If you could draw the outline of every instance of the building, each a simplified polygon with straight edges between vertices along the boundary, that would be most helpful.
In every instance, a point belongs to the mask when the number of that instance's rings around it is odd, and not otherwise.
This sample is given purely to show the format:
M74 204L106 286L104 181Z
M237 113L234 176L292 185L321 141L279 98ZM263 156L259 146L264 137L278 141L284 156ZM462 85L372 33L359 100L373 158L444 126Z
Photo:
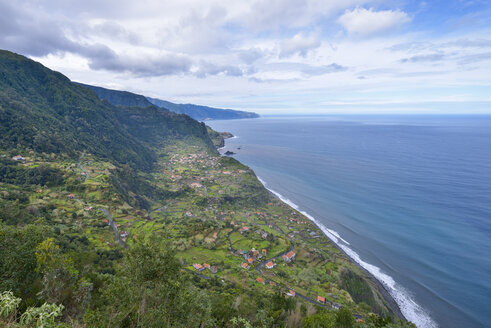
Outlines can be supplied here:
M76 196L72 193L73 194L69 194L68 197L70 199L74 199L75 197Z
M241 264L241 267L245 269L249 269L249 264L244 262Z
M317 296L317 301L320 303L325 304L326 300L325 301L325 297Z
M266 256L267 254L267 249L262 249L262 255Z
M203 266L204 268L209 269L210 269L210 264L206 263L204 263Z
M286 294L286 295L291 297L295 297L296 294L295 291L294 291L290 289Z
M262 284L265 284L265 282L263 278L261 277L259 277L255 280L258 282Z
M216 271L218 271L216 266L211 266L210 270L212 274L213 273L214 274L218 272Z
M198 271L200 271L204 270L204 267L200 264L197 263L193 264L193 267Z
M267 262L265 266L266 266L267 269L272 269L275 265L275 263L271 261L270 261L268 262Z
M24 157L20 155L15 155L17 156L13 156L12 159L12 160L17 161L24 161L25 159Z
M282 256L283 260L286 262L290 262L294 259L296 254L295 253L294 251L289 251L288 253Z
M256 232L264 239L267 239L268 235L268 233L262 230L260 230Z

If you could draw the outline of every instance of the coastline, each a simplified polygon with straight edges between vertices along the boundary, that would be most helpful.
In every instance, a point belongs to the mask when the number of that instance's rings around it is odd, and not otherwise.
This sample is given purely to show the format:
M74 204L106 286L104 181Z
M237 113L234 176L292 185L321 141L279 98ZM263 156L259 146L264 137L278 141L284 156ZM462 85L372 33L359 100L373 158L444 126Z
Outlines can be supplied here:
M264 181L256 175L257 179L264 187L269 193L282 202L309 219L319 230L323 232L325 238L326 238L354 264L364 272L376 286L378 291L382 296L384 301L397 318L404 320L409 320L404 315L401 310L398 304L394 298L383 284L382 282L378 280L375 276L349 255L344 249L339 246L337 242L330 237L331 233L326 233L326 231L320 226L318 222L309 215L306 215L306 213L293 206L283 199L281 195L267 187L265 181ZM342 240L346 243L348 242Z
M345 255L347 259L363 271L375 285L383 300L382 300L398 319L409 320L402 312L400 306L381 281L373 274L365 268L344 250L338 243L338 239L342 240L345 244L349 245L349 243L340 237L335 231L331 231L323 226L309 214L299 209L297 205L286 199L280 194L275 191L268 188L264 180L257 176L255 172L251 169L258 180L268 192L283 203L307 218L311 221L336 248ZM219 151L225 149L227 145L223 145L223 146L216 149ZM235 135L233 138L237 138ZM220 152L220 156L223 156Z

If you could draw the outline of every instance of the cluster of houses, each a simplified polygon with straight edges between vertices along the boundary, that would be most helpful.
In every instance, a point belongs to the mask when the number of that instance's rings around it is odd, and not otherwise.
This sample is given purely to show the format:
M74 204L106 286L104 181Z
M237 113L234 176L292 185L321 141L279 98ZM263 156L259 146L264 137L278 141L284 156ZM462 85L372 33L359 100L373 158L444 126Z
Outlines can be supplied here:
M195 153L186 155L179 155L177 154L172 157L169 162L172 164L199 164L207 166L211 166L215 167L217 164L217 159L214 157L210 156L204 152L199 152Z
M253 248L249 251L237 250L235 253L238 255L243 256L246 261L241 263L241 267L245 269L249 269L252 264L257 260L261 259L262 257L267 255L267 249L262 249L261 252L260 252L254 248Z
M296 255L294 251L290 251L282 256L283 260L288 263L292 261L295 257ZM275 261L273 259L265 264L265 267L268 269L273 269L276 265Z
M217 270L216 266L210 266L210 264L206 263L201 264L197 263L194 263L193 266L194 267L196 271L200 272L206 269L207 269L212 273L217 273Z
M308 224L311 222L307 222L303 220L299 220L301 219L291 217L290 219L289 217L289 222L299 224Z

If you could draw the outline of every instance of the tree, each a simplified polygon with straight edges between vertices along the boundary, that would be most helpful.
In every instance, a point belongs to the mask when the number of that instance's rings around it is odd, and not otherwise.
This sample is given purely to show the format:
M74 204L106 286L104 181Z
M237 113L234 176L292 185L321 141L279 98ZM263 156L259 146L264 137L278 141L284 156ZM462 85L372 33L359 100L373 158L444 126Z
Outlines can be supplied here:
M53 238L47 238L36 247L37 271L43 273L43 288L40 294L49 302L63 302L70 297L78 277L78 272L74 266L72 259L62 253L58 245L56 245Z
M355 323L355 319L353 316L351 311L345 307L339 309L336 315L336 327L339 328L351 328L353 327Z
M304 318L302 322L302 327L307 328L331 328L338 327L334 324L336 324L336 315L331 311L321 310L321 311L313 315Z
M44 239L47 234L47 229L43 226L28 225L24 227L20 228L5 225L0 222L0 290L11 290L17 296L21 297L29 305L34 305L37 301L36 294L39 290L36 286L36 282L42 278L42 274L36 271L37 263L35 253L36 246Z
M162 246L157 239L144 240L140 237L138 242L125 252L121 269L116 276L108 276L100 298L92 304L92 309L86 313L85 320L89 327L99 327L104 326L121 327L206 327L211 325L211 305L207 294L191 285L187 276L182 272L173 250L169 245Z

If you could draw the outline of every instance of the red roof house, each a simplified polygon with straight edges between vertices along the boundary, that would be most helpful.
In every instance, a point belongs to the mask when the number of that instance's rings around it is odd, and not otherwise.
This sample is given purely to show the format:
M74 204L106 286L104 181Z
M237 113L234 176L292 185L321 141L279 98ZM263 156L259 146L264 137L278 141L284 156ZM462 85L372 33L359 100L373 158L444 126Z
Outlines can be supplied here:
M290 251L288 253L282 256L282 257L285 262L289 262L294 259L296 254L294 253L296 252Z
M204 267L200 264L197 263L193 264L193 267L198 271L200 271L204 270Z
M290 289L286 294L288 296L295 297L296 294L295 291L294 291Z

